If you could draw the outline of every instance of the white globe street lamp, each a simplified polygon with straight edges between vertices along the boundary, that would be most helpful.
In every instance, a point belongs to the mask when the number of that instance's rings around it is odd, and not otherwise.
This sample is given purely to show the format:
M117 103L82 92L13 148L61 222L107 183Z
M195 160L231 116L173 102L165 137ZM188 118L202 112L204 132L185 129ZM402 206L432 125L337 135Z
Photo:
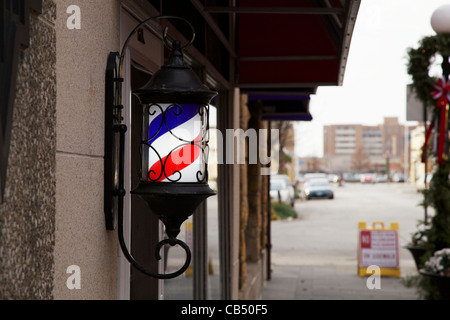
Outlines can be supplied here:
M448 5L443 5L437 8L433 13L431 17L431 25L434 31L439 34L450 34L450 4L446 4Z

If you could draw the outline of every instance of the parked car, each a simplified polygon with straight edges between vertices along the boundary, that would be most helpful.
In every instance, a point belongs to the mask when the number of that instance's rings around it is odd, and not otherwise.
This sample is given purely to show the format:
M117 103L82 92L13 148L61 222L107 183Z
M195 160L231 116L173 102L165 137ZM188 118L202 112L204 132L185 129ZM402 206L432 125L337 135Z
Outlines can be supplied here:
M376 180L375 175L371 174L361 174L360 177L360 182L363 183L376 183Z
M349 173L345 173L344 172L343 177L346 182L360 182L360 176L359 174Z
M281 201L292 206L294 206L294 199L291 195L290 189L288 184L284 180L280 179L271 179L270 184L270 196L273 202L274 201Z
M287 203L293 206L294 206L295 196L295 190L294 186L291 182L288 176L284 174L275 174L271 175L270 179L275 181L276 180L282 180L287 186L287 188L289 192L289 202L285 202Z
M338 175L334 174L328 174L328 176L327 177L330 183L338 183L340 178Z
M395 182L405 182L404 175L400 173L395 173L392 178L392 181Z
M418 179L417 179L415 183L417 192L420 192L424 190L429 188L431 180L433 175L430 172L428 175L427 173L426 185L425 182L425 177L424 175L420 175Z
M322 173L316 172L318 173L308 173L304 174L304 178L306 182L307 181L311 179L320 178L327 178L327 174L323 173Z
M308 180L305 184L304 191L304 195L307 200L309 200L313 198L325 198L332 199L334 198L334 194L332 186L326 178L315 178Z

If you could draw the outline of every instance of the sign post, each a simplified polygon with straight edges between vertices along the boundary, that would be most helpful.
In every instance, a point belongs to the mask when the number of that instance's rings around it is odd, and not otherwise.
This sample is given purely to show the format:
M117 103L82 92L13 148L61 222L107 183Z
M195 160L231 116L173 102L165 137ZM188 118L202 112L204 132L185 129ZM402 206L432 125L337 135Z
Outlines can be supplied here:
M391 224L390 228L385 228L384 222L372 222L372 227L367 227L365 222L359 222L358 227L358 274L362 277L368 275L367 270L369 266L378 266L380 269L380 275L400 277L399 256L398 229L398 223L395 222Z
M193 224L191 220L189 220L185 222L185 241L186 243L189 247L192 253L193 251ZM188 276L192 276L193 274L193 261L192 259L189 266L186 270L185 275Z

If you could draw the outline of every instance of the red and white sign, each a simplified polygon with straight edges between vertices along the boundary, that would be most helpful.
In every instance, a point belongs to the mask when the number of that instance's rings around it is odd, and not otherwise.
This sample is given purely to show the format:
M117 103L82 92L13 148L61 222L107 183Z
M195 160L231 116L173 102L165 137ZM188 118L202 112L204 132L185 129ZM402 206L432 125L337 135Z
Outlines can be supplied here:
M367 267L375 264L381 268L399 268L398 235L397 230L360 230L360 242L359 267Z

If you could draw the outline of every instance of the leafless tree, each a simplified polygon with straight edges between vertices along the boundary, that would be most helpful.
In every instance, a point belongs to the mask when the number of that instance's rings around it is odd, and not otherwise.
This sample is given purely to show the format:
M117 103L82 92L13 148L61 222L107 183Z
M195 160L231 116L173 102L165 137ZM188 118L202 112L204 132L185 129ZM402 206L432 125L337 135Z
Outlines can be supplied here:
M351 169L360 171L369 170L370 168L370 159L368 155L364 153L363 148L362 146L358 146L355 152L352 156L351 161L352 161L351 168Z
M320 158L315 157L311 157L306 161L307 171L310 172L319 172L322 170L323 164L323 163Z
M279 133L278 137L279 139L278 144L279 142L279 166L278 173L285 173L285 166L289 161L289 155L284 152L284 150L287 146L289 134L293 129L293 125L292 122L286 121L272 121L271 124L272 129L277 129ZM276 141L272 141L272 145L277 142Z

